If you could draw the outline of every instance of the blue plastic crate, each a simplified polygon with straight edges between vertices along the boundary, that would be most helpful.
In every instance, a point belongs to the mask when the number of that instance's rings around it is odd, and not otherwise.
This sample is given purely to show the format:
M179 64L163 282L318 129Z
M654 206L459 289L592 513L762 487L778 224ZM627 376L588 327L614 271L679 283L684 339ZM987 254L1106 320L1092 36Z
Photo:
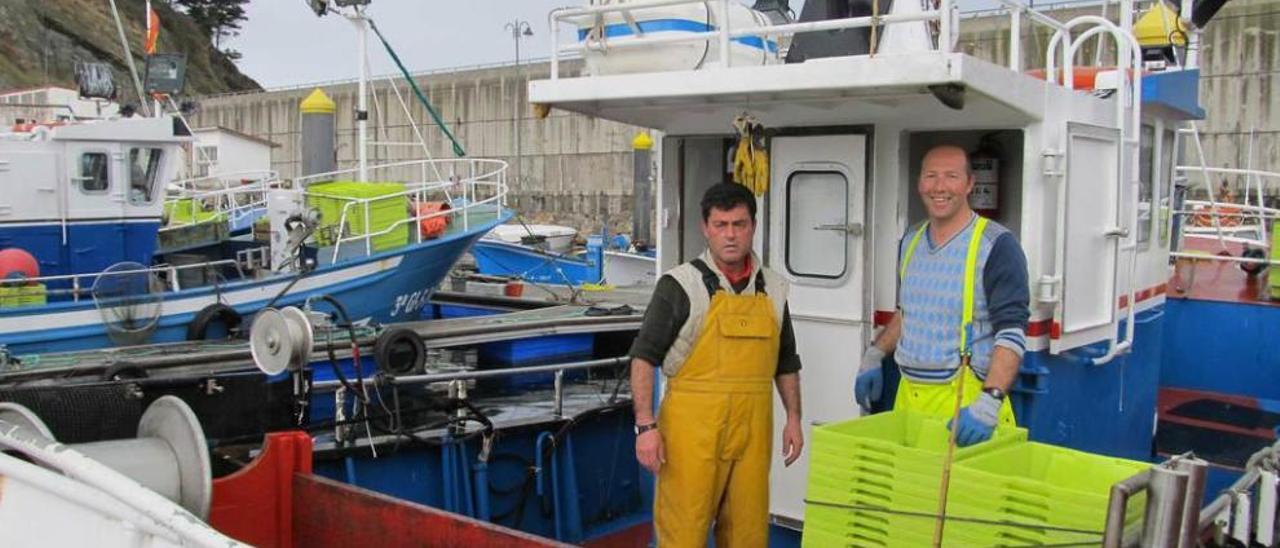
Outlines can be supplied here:
M594 334L582 334L554 335L489 343L480 346L479 355L481 368L539 365L586 357L590 357L593 351Z
M430 306L422 308L422 319L447 319L488 316L504 312L496 309L454 305L438 305L434 307Z
M500 369L570 362L590 359L593 355L594 334L553 335L533 338L494 342L480 345L478 360L480 369ZM522 390L550 386L554 381L554 373L534 373L487 380L483 385L503 390ZM584 375L582 370L566 372L566 380L577 380Z

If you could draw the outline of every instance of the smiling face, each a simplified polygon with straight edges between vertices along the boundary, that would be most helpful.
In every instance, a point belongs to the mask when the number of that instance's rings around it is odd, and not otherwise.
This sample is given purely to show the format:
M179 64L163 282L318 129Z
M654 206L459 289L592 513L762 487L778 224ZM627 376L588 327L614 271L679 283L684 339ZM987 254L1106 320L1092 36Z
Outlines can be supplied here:
M924 158L918 184L918 190L931 222L944 223L959 218L969 219L971 211L968 202L968 196L974 185L974 179L969 170L967 156L962 148L951 146L941 146L930 150Z
M740 204L728 210L712 207L702 227L708 246L713 257L721 265L740 266L749 253L753 243L755 224L746 205Z

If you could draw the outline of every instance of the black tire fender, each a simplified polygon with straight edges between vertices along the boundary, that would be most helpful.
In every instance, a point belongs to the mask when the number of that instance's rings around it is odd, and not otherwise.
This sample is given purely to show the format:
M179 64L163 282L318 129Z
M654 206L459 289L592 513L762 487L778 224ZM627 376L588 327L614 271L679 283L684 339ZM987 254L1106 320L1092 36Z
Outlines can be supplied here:
M242 316L230 306L220 303L216 303L207 306L200 310L188 326L186 339L190 341L206 340L208 328L213 321L218 320L224 324L229 332L240 326L242 322Z
M388 374L399 375L407 374L422 368L425 363L426 355L425 346L421 337L411 329L397 327L388 329L379 334L374 345L374 358L379 370Z

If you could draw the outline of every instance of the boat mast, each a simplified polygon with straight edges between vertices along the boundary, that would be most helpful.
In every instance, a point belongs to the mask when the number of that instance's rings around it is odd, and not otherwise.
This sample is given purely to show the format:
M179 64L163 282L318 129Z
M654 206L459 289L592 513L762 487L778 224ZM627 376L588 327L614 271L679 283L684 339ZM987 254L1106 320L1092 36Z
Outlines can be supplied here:
M139 100L139 108L142 109L144 116L150 116L149 108L141 81L139 77L119 12L115 0L110 0L110 4L120 40L124 50L125 56Z
M367 82L368 78L367 61L367 42L368 20L358 6L354 9L354 15L349 15L348 19L356 25L358 45L358 65L359 69L357 110L356 114L357 128L358 182L367 182L367 127L368 121L367 98Z

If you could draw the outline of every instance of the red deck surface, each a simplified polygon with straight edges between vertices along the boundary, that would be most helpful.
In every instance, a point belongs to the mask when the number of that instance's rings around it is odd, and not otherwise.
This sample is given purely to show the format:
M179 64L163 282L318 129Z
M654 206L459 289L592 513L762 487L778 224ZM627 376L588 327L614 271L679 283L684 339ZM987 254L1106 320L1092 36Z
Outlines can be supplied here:
M1245 303L1269 306L1280 306L1280 302L1266 298L1266 272L1250 277L1240 268L1242 263L1207 258L1203 259L1177 258L1175 272L1170 278L1168 296L1172 298L1183 298L1232 303ZM1217 241L1199 239L1188 239L1186 252L1214 255L1223 250ZM1232 256L1239 257L1242 250L1241 244L1227 243L1227 250Z

